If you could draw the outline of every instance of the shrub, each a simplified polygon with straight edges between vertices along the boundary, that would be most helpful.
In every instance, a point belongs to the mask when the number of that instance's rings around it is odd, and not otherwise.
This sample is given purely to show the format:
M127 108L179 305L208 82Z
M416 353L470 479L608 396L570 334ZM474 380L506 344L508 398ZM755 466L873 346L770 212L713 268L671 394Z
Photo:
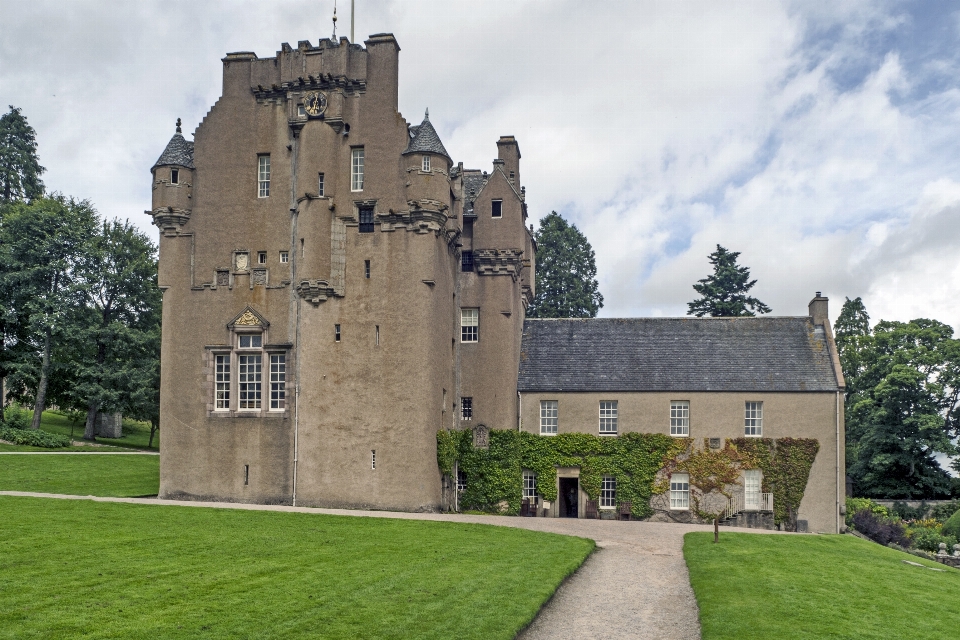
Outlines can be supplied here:
M905 547L909 545L909 540L906 536L904 528L901 524L876 515L865 509L857 512L853 517L853 524L856 530L876 542L885 545L891 542Z
M18 445L52 448L68 447L71 443L68 437L39 430L23 429L14 429L7 427L0 427L0 439L8 441Z
M948 550L952 550L952 546L957 543L957 537L950 535L942 535L942 532L937 528L918 527L910 530L909 534L910 542L912 547L926 551L935 552L939 551L939 543L946 543Z
M932 511L931 517L935 520L942 523L946 522L955 512L960 511L960 500L954 500L948 503L942 503L935 506Z
M32 421L32 413L16 405L9 405L4 413L5 426L9 428L20 429L28 429Z
M846 500L847 513L846 516L846 523L849 527L853 525L853 519L854 515L862 511L867 511L879 517L884 518L889 518L889 512L885 507L874 502L868 498L848 498Z
M943 535L947 535L960 538L960 510L959 510L951 516L944 524L941 531Z
M917 508L910 507L905 501L896 501L893 505L891 511L903 520L915 520L924 518L929 508L924 500L920 504Z

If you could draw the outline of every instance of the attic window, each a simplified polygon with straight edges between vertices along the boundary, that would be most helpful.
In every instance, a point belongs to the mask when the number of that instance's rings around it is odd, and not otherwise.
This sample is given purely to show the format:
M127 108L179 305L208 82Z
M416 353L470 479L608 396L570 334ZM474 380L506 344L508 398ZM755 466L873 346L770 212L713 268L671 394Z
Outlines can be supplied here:
M298 111L297 115L301 118L306 117L306 113L304 105L300 104L302 105L298 105Z
M494 218L502 218L502 200L493 200L492 202L491 217Z
M173 184L179 184L179 170L177 169L171 169L170 183Z
M422 171L427 172L431 171L431 160L430 156L423 156L422 161Z

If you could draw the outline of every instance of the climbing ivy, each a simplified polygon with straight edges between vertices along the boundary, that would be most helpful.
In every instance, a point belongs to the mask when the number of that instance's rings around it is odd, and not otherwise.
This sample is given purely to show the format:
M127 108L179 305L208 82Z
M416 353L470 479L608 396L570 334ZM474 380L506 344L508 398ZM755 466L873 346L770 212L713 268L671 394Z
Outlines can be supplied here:
M575 467L580 469L580 486L592 500L599 499L603 475L613 475L617 481L617 506L630 501L632 514L639 519L653 514L649 504L652 495L664 493L669 487L669 474L676 471L689 473L693 506L699 518L712 518L714 514L701 510L702 498L714 491L730 497L727 487L737 483L742 469L760 469L763 475L762 490L774 495L775 521L795 528L797 510L803 497L813 462L819 450L818 440L797 438L746 438L728 439L723 449L695 448L693 440L658 434L627 433L617 437L601 437L593 434L571 433L545 437L526 432L491 430L488 449L473 448L473 431L439 431L437 443L438 464L442 473L452 475L455 463L468 480L460 499L461 508L488 512L519 513L522 493L522 472L526 468L537 475L537 491L547 501L557 501L557 467Z
M745 456L752 459L753 468L759 468L762 472L762 492L773 493L775 522L787 524L788 530L795 530L798 509L806 488L811 468L819 449L819 443L816 439L790 438L771 439L767 438L746 438L743 437L727 441Z
M521 431L490 431L488 449L475 449L472 444L472 431L444 431L438 434L438 463L442 472L451 474L455 462L467 479L466 487L460 497L461 508L514 514L519 512L522 492L522 470L527 469L537 474L538 491L548 502L557 500L557 467L578 467L580 471L580 486L591 499L598 500L603 475L613 475L617 481L617 505L630 501L633 516L646 517L652 514L649 503L658 469L685 448L685 442L660 434L629 433L618 437L602 437L590 434L574 433L545 437Z

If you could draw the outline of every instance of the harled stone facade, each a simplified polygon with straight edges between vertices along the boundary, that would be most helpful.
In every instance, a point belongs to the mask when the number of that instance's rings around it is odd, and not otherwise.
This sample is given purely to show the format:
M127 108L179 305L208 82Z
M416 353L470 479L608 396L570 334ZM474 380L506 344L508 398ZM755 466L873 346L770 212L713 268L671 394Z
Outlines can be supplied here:
M391 34L378 34L360 46L343 39L283 46L274 58L232 52L223 59L223 93L196 130L191 144L178 131L153 169L153 219L160 228L160 284L164 291L161 403L161 497L434 511L450 500L436 465L436 432L441 429L482 423L496 430L517 425L517 377L524 310L533 293L533 246L519 174L520 149L514 137L501 137L490 173L454 164L427 117L413 127L397 111L399 46ZM460 398L470 399L465 413Z

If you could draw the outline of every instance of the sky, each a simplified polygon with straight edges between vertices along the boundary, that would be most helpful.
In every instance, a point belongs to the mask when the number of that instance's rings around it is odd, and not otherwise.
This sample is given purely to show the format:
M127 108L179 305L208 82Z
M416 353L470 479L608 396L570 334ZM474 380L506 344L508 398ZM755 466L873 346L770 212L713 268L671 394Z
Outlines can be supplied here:
M711 272L707 257L719 244L740 254L757 283L752 292L780 315L804 315L816 290L830 297L834 320L845 297L862 297L873 321L932 317L960 329L960 24L960 7L950 2L815 1L589 2L413 0L356 0L356 42L381 31L394 33L400 45L400 111L410 123L419 123L426 108L449 153L468 168L490 169L500 135L517 136L531 222L555 210L583 231L595 250L604 317L682 316L696 295L691 285ZM282 44L331 36L334 0L248 2L0 0L0 104L20 107L36 131L47 189L90 200L104 217L130 219L156 238L149 216L150 170L182 117L187 139L221 93L222 56L236 50L272 57ZM350 37L350 3L340 0L338 34Z

